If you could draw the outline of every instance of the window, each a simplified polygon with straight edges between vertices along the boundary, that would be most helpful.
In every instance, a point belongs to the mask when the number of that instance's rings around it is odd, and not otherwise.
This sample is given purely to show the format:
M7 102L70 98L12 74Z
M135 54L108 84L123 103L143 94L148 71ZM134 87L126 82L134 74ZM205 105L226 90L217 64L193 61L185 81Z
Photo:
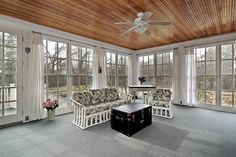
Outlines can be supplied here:
M93 49L82 46L78 46L72 45L71 48L71 56L72 74L72 91L78 91L87 90L91 88L92 86L92 59Z
M2 32L0 32L0 117L2 116L15 115L20 113L17 113L17 47L17 35L12 33Z
M216 46L211 46L207 47L195 48L194 51L196 66L196 96L198 103L203 104L217 105L216 104Z
M117 54L117 76L119 91L123 92L127 92L127 88L126 90L128 79L128 56L123 55L119 54Z
M108 52L106 53L106 57L107 73L107 85L110 87L116 87L116 55L117 54Z
M144 76L146 81L145 84L151 84L155 85L155 68L154 59L154 55L149 55L147 56L140 56L139 59L139 74L140 76Z
M68 91L67 80L68 71L67 52L67 45L66 43L49 40L44 40L44 54L45 60L44 73L44 77L46 88L46 98L49 98L58 99L60 103L60 107L66 106L67 104Z
M60 103L60 107L66 107L69 102L67 98L69 97L71 92L85 90L91 88L92 84L92 59L93 49L85 46L81 46L78 44L72 44L69 52L68 45L69 41L61 42L56 40L43 40L44 46L44 53L45 61L44 59L45 64L44 69L44 80L46 87L46 98L58 99Z
M119 91L126 92L127 92L128 71L128 56L123 54L114 53L110 52L107 52L106 55L107 74L107 85L110 87L118 87L119 89Z
M228 107L236 107L235 102L236 104L236 43L231 43L229 44L225 44L221 45L220 50L221 48L221 74L220 78L221 96L221 106Z
M165 52L157 54L156 55L156 84L158 88L172 88L172 82L173 74L172 70L173 64L173 52Z

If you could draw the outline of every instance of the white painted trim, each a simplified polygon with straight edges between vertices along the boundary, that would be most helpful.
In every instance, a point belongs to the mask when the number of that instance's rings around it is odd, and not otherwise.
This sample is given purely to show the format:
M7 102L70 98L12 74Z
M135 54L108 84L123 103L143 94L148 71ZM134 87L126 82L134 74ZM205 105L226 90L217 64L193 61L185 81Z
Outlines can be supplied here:
M128 53L135 52L135 51L130 49L110 44L96 40L80 36L69 33L44 26L32 23L18 19L10 17L4 15L0 15L0 25L4 25L7 27L12 27L16 29L27 30L38 32L47 35L49 35L65 39L72 40L86 44L102 47L110 49L124 52Z
M160 46L144 49L138 50L134 52L137 54L145 54L159 51L168 50L180 47L185 47L192 46L196 47L200 45L210 45L214 43L222 42L233 41L231 40L236 40L236 32L232 32L234 33L227 33L219 35L209 36L211 37L205 37L197 39L185 41L184 42L180 42L172 44Z

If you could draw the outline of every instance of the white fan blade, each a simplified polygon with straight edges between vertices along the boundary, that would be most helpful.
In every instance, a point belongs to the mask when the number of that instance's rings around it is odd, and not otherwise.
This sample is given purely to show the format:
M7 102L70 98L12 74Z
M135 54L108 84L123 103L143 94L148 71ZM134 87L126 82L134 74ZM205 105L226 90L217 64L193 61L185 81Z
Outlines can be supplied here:
M135 26L132 27L126 31L121 34L122 35L124 35L135 29Z
M142 18L142 21L145 21L149 19L152 15L152 13L150 12L145 12Z
M113 24L120 25L126 25L133 24L133 22L116 22Z
M172 23L165 21L167 22L163 21L164 22L160 21L145 21L149 23L147 24L154 25L170 25Z

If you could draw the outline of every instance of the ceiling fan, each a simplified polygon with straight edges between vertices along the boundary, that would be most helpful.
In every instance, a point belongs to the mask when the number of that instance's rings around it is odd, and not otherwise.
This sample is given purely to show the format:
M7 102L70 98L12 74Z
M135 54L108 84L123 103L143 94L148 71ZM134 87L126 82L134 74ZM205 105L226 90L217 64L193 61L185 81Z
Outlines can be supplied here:
M134 30L134 31L138 33L147 34L147 35L150 34L149 29L150 26L153 25L170 25L170 22L166 21L150 21L149 19L152 15L152 13L150 12L141 12L137 13L137 18L133 21L135 22L115 22L116 25L131 25L131 28L130 28L121 34L124 35Z

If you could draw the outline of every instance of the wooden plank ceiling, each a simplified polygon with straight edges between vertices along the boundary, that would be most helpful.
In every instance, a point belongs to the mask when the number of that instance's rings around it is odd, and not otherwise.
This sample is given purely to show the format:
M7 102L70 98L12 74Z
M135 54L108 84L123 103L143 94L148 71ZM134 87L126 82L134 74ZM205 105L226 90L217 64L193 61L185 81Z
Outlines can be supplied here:
M135 50L174 43L213 35L236 31L236 0L0 0L0 14L9 16L64 31L116 45ZM138 12L145 12L147 11L154 13L150 20L168 21L172 22L170 26L151 26L151 35L142 35L138 34L134 31L123 37L121 34L131 26L116 25L113 23L124 21L134 21Z

